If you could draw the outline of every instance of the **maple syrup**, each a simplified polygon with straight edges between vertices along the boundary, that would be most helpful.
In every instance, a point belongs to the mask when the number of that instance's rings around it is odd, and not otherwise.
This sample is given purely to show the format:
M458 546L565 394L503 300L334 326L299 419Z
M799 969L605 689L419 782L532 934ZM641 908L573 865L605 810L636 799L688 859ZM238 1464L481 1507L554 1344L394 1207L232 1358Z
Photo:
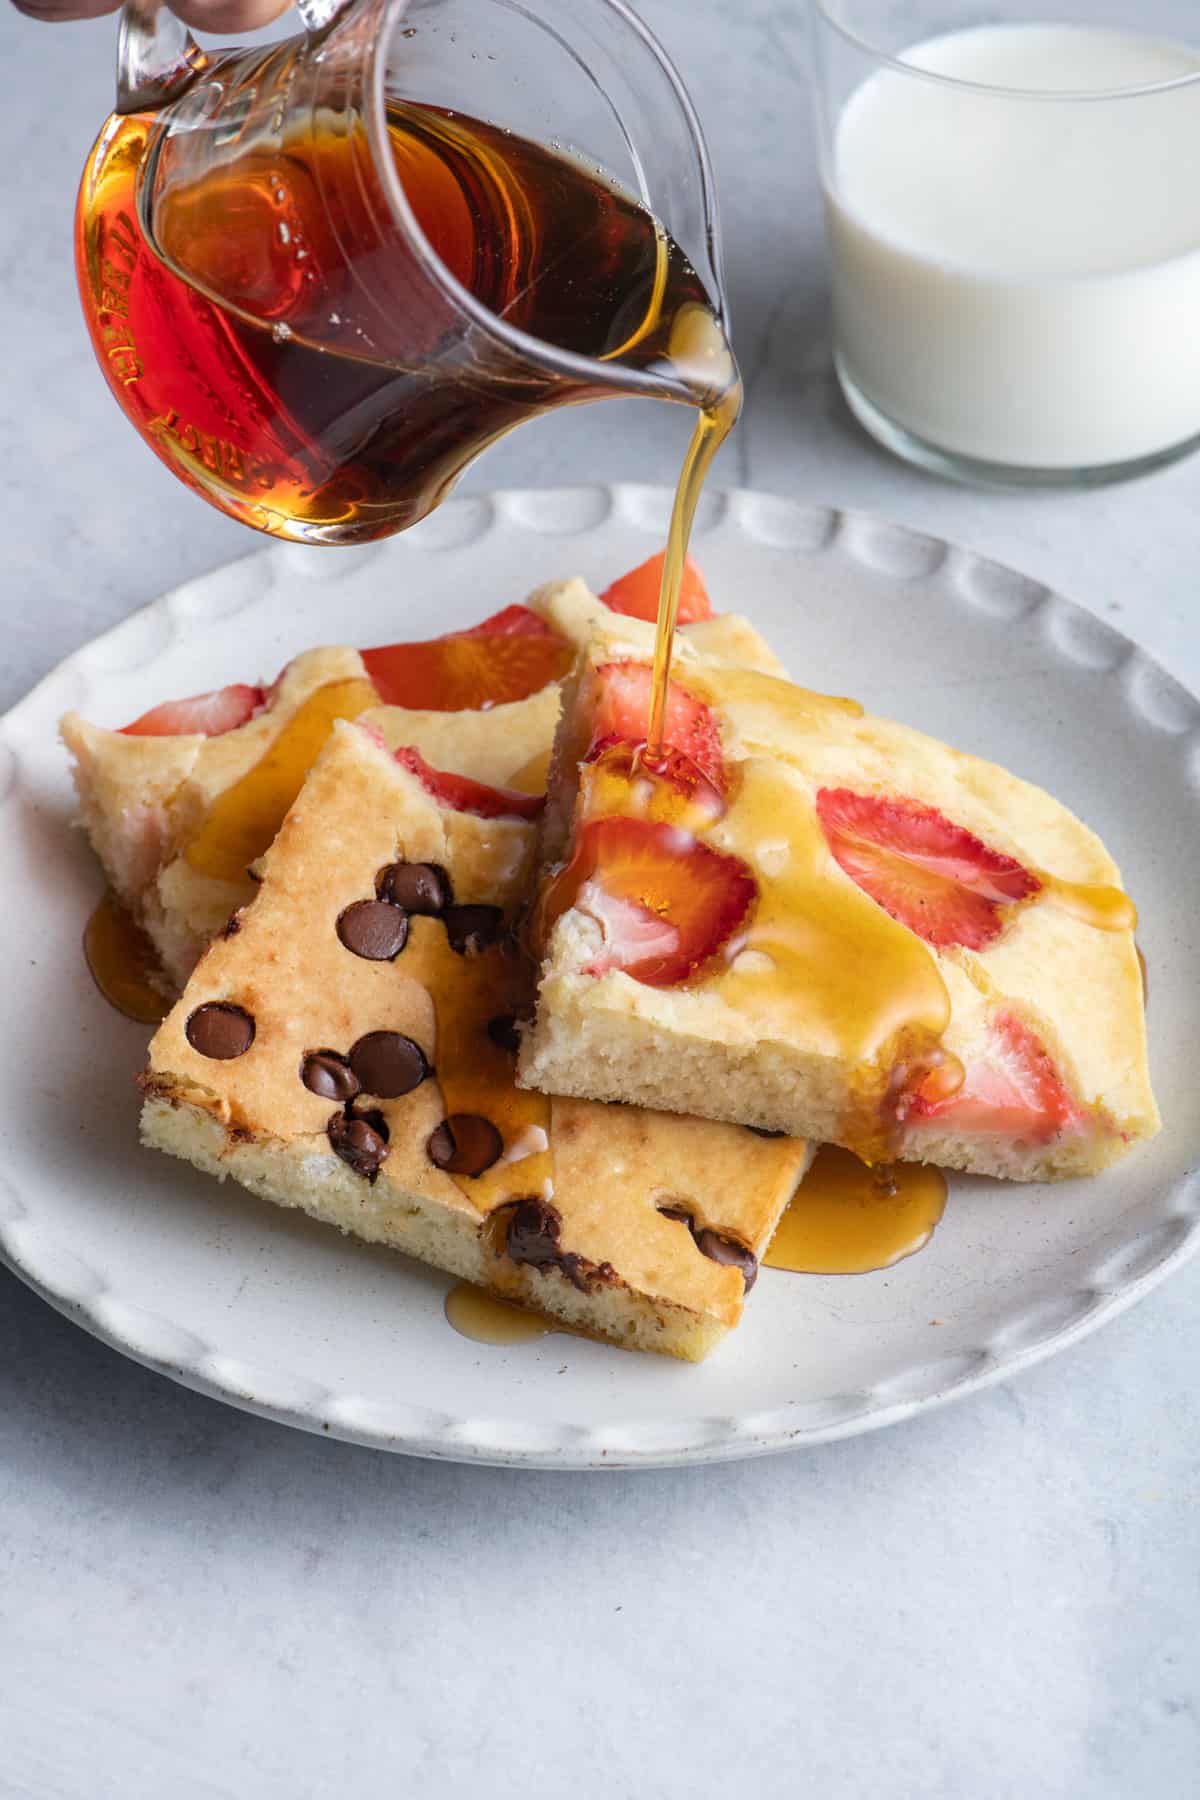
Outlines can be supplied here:
M940 1047L951 1009L945 982L926 945L858 888L828 880L828 846L816 811L799 804L785 766L755 756L739 764L736 808L730 813L708 811L667 781L658 782L603 755L582 768L578 817L590 821L611 815L669 822L683 834L700 833L702 843L746 861L745 846L753 846L761 878L751 914L714 959L700 967L691 980L719 997L764 1039L778 1034L811 1044L814 1052L854 1067L855 1087L849 1111L840 1123L840 1134L871 1162L887 1161L895 1152L894 1139L904 1097L919 1088L930 1098L948 1099L963 1081L962 1065ZM571 905L589 869L580 838L576 855L547 885L538 914L538 935L545 939L557 917ZM650 912L668 913L673 899L669 880L648 878L641 900ZM855 704L795 690L790 703L818 716L822 710L843 713Z
M506 786L517 792L533 795L541 795L546 792L552 753L549 748L536 754L507 778Z
M447 1322L464 1337L489 1345L504 1346L533 1341L559 1328L543 1316L511 1304L469 1283L459 1282L446 1296L444 1309Z
M1121 889L1107 884L1071 882L1036 870L1036 877L1042 888L1037 898L1051 902L1094 929L1116 932L1136 929L1138 917L1134 901Z
M724 340L718 338L713 318L697 317L694 311L680 318L688 333L690 358L706 358L720 371L721 389L720 396L701 407L675 494L662 573L656 625L651 694L645 755L649 768L662 759L668 695L681 583L694 515L703 483L712 461L738 418L743 392Z
M354 678L327 684L315 690L295 712L262 756L236 781L218 795L197 834L184 849L185 860L199 873L223 881L244 882L248 867L269 848L337 719L351 720L378 703L378 694L370 681Z
M186 146L150 114L112 116L85 166L77 215L77 267L84 308L96 351L117 399L153 449L179 477L222 509L267 532L311 542L364 542L405 528L436 505L468 460L513 426L553 407L618 392L631 370L654 375L653 393L707 409L704 448L694 448L677 515L688 515L711 453L737 413L735 369L708 294L682 253L643 206L582 163L475 118L405 100L388 103L389 144L408 204L444 270L506 329L612 369L612 380L562 372L496 334L476 333L469 355L446 349L444 299L413 284L411 247L397 226L378 226L391 212L357 124L317 124L286 139L282 150L250 147L199 178L187 178ZM153 241L144 223L153 198Z
M88 920L83 933L83 950L89 970L102 997L124 1016L143 1024L160 1024L172 1004L165 996L161 967L152 943L115 896L109 891L100 900Z
M462 1192L485 1217L511 1196L515 1184L521 1193L549 1199L553 1192L553 1168L550 1147L550 1099L539 1091L515 1086L515 1055L488 1032L489 1021L525 1013L532 1005L535 975L529 961L503 940L464 958L451 947L441 919L413 917L405 954L407 971L432 996L436 1022L434 1058L445 1117L466 1113L489 1120L507 1146L503 1157L477 1176L451 1174Z
M858 1274L886 1268L924 1248L943 1215L947 1198L947 1180L940 1169L917 1164L899 1164L873 1169L845 1150L823 1145L782 1218L763 1259L765 1266L812 1274Z

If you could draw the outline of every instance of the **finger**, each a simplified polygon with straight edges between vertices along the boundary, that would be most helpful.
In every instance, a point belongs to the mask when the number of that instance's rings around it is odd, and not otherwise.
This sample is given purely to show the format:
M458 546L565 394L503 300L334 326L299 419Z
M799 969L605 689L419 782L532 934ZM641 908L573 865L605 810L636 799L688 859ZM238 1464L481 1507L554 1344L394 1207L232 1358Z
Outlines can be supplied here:
M44 22L57 23L81 19L98 17L117 10L122 0L14 0L16 8L26 15Z
M242 32L255 30L269 23L287 10L290 0L173 0L171 9L188 27L212 33Z

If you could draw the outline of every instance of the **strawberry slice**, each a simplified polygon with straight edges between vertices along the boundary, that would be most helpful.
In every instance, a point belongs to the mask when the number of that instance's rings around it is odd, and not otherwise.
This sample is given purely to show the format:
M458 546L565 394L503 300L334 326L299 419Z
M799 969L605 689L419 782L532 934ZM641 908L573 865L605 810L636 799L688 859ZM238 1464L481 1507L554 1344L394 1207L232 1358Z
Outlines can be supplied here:
M652 688L652 671L650 665L626 659L600 665L595 672L596 687L592 718L592 740L586 760L592 761L614 744L642 745L647 737ZM663 748L682 757L719 791L724 789L724 770L718 726L710 708L675 681L669 683Z
M549 638L556 644L561 642L546 621L530 608L520 604L514 604L504 608L475 626L448 636L466 638L512 636L531 636ZM393 645L363 652L364 665L369 659L382 661L389 667L393 659L398 663L413 650L426 651L430 646L426 643L415 645ZM289 660L266 692L266 702L272 703L291 665ZM460 710L456 707L432 707L423 702L423 708L429 710ZM444 638L431 643L444 643Z
M1050 1056L1036 1033L1014 1013L1005 1011L990 1020L988 1046L983 1055L967 1064L962 1085L951 1098L930 1101L919 1089L907 1109L909 1124L938 1118L965 1132L991 1133L1042 1143L1083 1120L1084 1114L1072 1098Z
M604 938L603 950L585 972L597 976L617 969L650 986L669 986L685 980L720 950L742 923L758 891L752 875L742 860L715 850L684 831L664 823L612 816L587 822L579 833L572 862L560 878L557 912L572 904L595 920Z
M451 633L437 639L365 649L361 659L383 702L411 709L445 712L481 709L526 698L564 676L573 656L569 645L527 608L512 605L470 630Z
M428 793L440 803L454 810L471 813L484 818L515 817L530 819L537 817L545 805L545 795L531 795L487 785L467 777L431 767L414 747L400 747L394 752L395 760L417 778Z
M222 689L160 704L120 730L123 735L155 736L200 735L208 737L221 735L246 723L264 703L265 695L261 687L244 684L233 684Z
M935 809L911 799L859 794L844 788L819 790L816 807L828 844L839 866L885 911L937 949L955 945L981 951L999 935L1005 920L1000 908L1028 899L1040 890L1038 878L1011 857L993 850Z
M654 555L613 583L600 597L609 610L653 623L657 620L659 599L666 550ZM679 623L692 623L712 618L713 611L700 569L691 557L686 557L680 585L679 607L677 617Z
M536 612L523 604L510 604L475 626L455 635L471 637L512 635L555 636L551 626Z

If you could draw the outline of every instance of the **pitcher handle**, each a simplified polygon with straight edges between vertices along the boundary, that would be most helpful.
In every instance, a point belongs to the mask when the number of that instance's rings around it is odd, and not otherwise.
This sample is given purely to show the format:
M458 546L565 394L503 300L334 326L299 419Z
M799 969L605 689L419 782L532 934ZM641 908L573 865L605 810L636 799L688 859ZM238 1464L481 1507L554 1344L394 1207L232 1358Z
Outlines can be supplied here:
M177 98L210 64L210 58L196 43L188 29L161 0L125 0L119 27L117 61L117 113L124 114L155 109ZM355 0L297 0L297 9L309 35L325 31L353 4Z

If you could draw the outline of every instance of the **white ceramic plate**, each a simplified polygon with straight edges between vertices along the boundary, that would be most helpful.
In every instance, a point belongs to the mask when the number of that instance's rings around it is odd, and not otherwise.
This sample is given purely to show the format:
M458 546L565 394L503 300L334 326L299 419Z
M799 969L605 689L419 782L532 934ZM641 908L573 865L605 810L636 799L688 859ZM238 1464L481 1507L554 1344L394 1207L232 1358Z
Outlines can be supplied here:
M696 545L718 605L747 612L805 684L845 693L1046 784L1097 828L1117 855L1142 911L1155 1083L1168 1127L1103 1178L1049 1188L954 1179L946 1218L925 1253L877 1275L820 1279L764 1270L741 1328L705 1366L684 1366L560 1336L495 1350L458 1337L443 1320L444 1277L396 1256L360 1245L137 1147L134 1082L147 1033L113 1014L93 990L77 946L100 882L83 838L69 829L73 798L55 721L68 706L116 725L161 697L273 674L292 653L318 642L370 643L432 635L517 599L542 579L579 572L598 589L661 543L670 495L665 490L627 487L515 492L453 502L407 536L362 552L270 547L168 595L71 657L0 723L0 912L9 921L0 1061L0 1248L15 1272L92 1333L181 1382L279 1420L378 1446L444 1458L561 1467L673 1464L739 1457L864 1431L977 1387L1072 1342L1132 1301L1195 1248L1200 1232L1197 952L1200 941L1200 703L1111 627L1018 574L880 521L745 492L706 496Z

